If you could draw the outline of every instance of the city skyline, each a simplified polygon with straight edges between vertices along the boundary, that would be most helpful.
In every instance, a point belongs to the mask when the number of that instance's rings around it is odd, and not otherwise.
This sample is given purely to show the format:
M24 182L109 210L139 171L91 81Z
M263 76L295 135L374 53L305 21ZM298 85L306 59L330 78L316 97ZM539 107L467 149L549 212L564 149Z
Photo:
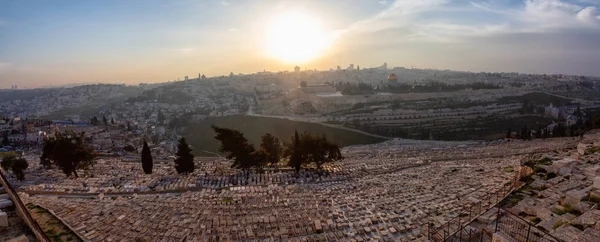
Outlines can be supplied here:
M230 72L249 73L265 70L275 71L292 70L297 64L304 69L325 70L353 63L364 67L379 66L386 61L390 67L397 66L471 71L540 73L600 76L600 72L594 65L600 61L600 44L595 41L600 35L599 2L585 0L523 0L457 1L442 0L404 1L286 1L182 1L171 2L152 1L136 2L102 2L42 1L20 2L0 1L0 88L9 88L13 85L33 87L74 83L118 83L163 82L199 72L208 76L226 75Z

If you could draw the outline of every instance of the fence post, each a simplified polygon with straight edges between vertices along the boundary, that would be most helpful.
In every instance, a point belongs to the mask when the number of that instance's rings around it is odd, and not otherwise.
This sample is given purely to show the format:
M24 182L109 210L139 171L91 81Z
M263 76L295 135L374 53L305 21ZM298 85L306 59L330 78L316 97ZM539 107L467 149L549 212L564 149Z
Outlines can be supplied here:
M528 242L529 241L529 237L530 233L531 225L528 224L528 229L526 238L525 242Z
M448 223L448 227L447 225L448 229L448 235L445 239L449 237L451 233L450 230L450 222L452 221L451 219Z
M469 230L469 236L468 240L470 241L471 239L472 234L471 236L472 233L472 230Z
M494 232L496 233L498 230L498 225L500 222L500 207L498 207L496 221L495 229Z
M427 228L427 232L428 240L431 241L431 224L432 223L428 224Z
M472 215L471 216L472 211L472 207L470 207L469 210L469 220L473 218L471 217Z

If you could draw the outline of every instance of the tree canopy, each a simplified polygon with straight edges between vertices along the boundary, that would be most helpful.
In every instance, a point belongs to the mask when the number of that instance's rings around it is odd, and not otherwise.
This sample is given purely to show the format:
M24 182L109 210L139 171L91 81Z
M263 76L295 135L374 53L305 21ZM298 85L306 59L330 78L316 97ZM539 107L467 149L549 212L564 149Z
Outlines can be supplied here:
M218 127L213 125L212 128L216 134L215 139L221 141L221 145L218 151L222 153L227 153L226 159L233 159L231 167L247 171L255 166L254 161L252 154L255 153L255 148L249 144L247 140L242 133L236 130Z
M281 157L282 149L281 142L276 137L269 133L267 133L261 137L261 149L265 151L267 156L266 161L271 164L276 164L280 161Z
M218 127L213 125L212 127L216 134L215 139L221 141L219 152L226 154L226 158L233 160L231 168L242 169L248 178L250 169L255 168L260 172L267 163L276 164L282 156L289 158L288 165L293 168L298 172L304 164L315 163L318 170L322 170L322 165L328 162L336 161L342 159L342 156L338 146L328 141L325 136L313 135L307 132L301 135L296 131L290 142L285 144L286 148L282 149L280 141L272 135L268 133L262 136L262 140L260 149L256 150L254 146L250 144L241 132L236 130Z
M24 180L25 175L24 172L28 167L28 162L23 158L17 158L16 156L13 155L4 157L0 165L3 169L7 171L11 171L15 175L18 180Z
M193 161L194 157L191 153L192 150L190 149L188 143L187 145L186 139L182 137L179 141L178 147L178 151L176 154L177 158L175 160L175 167L178 174L188 174L193 172L195 168L194 166L194 162Z
M340 160L343 158L339 149L338 145L335 144L328 141L325 135L321 136L317 135L313 135L307 132L306 132L301 135L296 131L293 137L290 145L288 145L285 153L289 158L289 165L299 172L303 164L315 163L318 170L322 170L322 165L329 162Z
M72 173L78 179L77 169L86 169L93 165L95 156L93 147L89 145L86 141L84 133L79 133L71 131L67 131L63 133L56 133L55 138L46 139L44 142L43 152L40 158L42 166L49 168L53 165L59 166L67 176L71 176Z

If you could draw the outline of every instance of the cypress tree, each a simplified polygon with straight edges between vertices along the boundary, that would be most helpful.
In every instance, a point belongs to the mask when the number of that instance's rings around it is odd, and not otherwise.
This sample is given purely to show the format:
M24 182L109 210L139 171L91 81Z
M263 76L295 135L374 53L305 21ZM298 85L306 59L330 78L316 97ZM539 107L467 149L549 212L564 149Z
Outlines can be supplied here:
M142 167L145 174L152 174L153 162L150 149L146 141L144 141L141 156Z
M296 130L292 141L291 150L291 155L289 161L289 165L295 169L296 173L300 171L302 163L302 159L303 153L302 155L303 150L301 142L297 130Z
M195 169L193 160L194 156L191 154L191 150L188 145L185 138L182 137L179 141L178 148L177 157L175 160L175 167L178 174L185 174L192 173Z

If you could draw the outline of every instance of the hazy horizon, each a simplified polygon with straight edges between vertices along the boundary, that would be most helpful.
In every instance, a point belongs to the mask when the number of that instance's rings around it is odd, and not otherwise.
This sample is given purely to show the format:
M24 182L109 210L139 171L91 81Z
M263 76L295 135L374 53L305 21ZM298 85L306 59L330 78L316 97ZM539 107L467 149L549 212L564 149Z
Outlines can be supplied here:
M596 63L600 63L600 29L599 2L590 0L510 0L460 1L445 0L351 1L315 0L299 1L283 0L261 1L256 0L240 1L107 1L0 1L0 89L15 85L28 88L75 83L123 83L128 84L164 82L187 76L194 78L200 73L209 76L227 75L231 72L248 74L260 71L291 71L296 64L306 69L328 70L338 65L345 67L352 63L364 67L379 66L386 61L389 67L397 66L479 72L511 72L600 76Z

